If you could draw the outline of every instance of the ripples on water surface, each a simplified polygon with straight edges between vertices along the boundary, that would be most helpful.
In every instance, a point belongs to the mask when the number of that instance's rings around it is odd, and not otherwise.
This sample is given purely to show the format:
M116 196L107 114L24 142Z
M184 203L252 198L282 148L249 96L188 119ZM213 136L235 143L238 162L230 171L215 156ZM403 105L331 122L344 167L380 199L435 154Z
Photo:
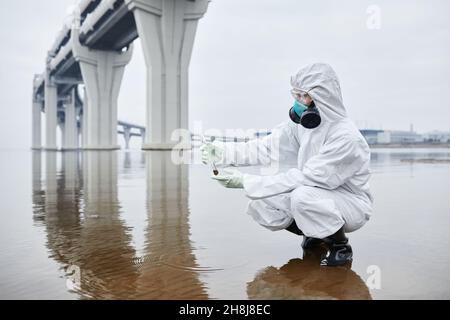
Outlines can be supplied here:
M247 200L239 190L226 190L210 179L209 168L198 165L173 166L168 152L78 152L55 153L0 150L1 179L0 298L49 299L223 299L295 299L450 298L449 252L450 208L450 164L445 161L431 162L426 159L450 160L450 149L375 149L372 154L372 190L376 200L372 219L363 229L349 235L356 255L351 268L318 268L321 251L304 255L300 248L300 238L286 232L270 232L257 225L245 213ZM367 284L373 264L381 271L381 289L368 288Z

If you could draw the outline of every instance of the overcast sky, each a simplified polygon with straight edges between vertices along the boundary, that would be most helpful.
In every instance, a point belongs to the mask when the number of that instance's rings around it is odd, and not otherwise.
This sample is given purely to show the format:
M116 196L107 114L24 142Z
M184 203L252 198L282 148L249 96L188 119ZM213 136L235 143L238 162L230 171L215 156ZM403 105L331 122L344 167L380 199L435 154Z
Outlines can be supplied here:
M350 116L359 127L407 130L412 122L416 131L450 130L450 101L447 96L450 91L450 2L445 0L425 1L360 1L238 0L213 0L204 18L200 21L190 68L190 124L200 120L205 128L270 128L284 120L293 101L289 93L291 76L304 65L311 62L328 62L334 67L340 78L346 107ZM76 1L70 0L2 0L0 4L1 69L0 76L0 147L12 147L29 148L31 139L31 95L33 74L43 72L46 53L61 28L69 6ZM125 73L119 100L119 119L145 124L145 66L140 44L137 40L134 56ZM378 30L374 17L370 8L379 9L381 19Z

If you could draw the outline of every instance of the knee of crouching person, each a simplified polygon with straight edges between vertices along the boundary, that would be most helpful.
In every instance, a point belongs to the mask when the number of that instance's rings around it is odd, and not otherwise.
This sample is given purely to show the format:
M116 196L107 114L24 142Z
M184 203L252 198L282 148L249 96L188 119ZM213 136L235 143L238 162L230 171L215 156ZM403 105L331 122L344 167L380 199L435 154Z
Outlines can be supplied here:
M309 198L310 200L313 194L312 193L314 187L311 187L302 185L298 187L291 192L291 208L294 209L300 210L305 207L306 204Z

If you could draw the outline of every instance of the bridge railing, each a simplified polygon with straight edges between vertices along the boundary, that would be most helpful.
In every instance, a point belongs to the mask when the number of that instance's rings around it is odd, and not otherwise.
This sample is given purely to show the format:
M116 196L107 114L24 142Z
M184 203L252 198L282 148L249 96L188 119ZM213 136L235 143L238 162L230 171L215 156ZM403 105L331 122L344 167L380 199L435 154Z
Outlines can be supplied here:
M133 128L141 130L145 130L146 128L143 126L119 120L118 122L118 126Z
M92 12L87 15L80 28L80 34L85 33L86 34L94 29L95 25L109 10L113 10L118 0L103 0Z
M65 44L68 40L70 37L70 31L71 31L69 27L65 25L64 24L62 30L60 30L53 44L51 50L50 48L50 52L52 55L56 55L59 53L61 46Z
M96 9L97 7L101 2L101 0L82 0L78 2L78 6L80 14L80 17L82 21L85 19L86 19L87 15Z
M51 69L55 69L66 57L71 51L72 49L70 43L66 43L65 45L61 47L57 54L54 58L50 60L50 64L49 64Z
M110 10L113 10L116 4L120 0L104 0L100 1L96 0L81 0L78 5L78 13L82 15L81 20L80 33L87 33L94 29L96 23L102 18L104 14ZM55 69L59 64L67 55L70 52L71 48L68 43L71 36L71 29L67 25L63 25L54 42L50 51L50 53L53 58L50 67Z

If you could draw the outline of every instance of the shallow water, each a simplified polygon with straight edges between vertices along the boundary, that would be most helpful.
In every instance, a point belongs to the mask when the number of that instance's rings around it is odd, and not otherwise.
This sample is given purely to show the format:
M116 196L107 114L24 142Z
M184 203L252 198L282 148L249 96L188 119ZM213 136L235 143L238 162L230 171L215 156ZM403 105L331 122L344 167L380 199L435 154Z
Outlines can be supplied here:
M301 238L287 232L270 232L257 225L245 212L247 200L240 190L226 190L210 179L210 169L200 165L173 166L168 152L68 152L64 153L0 150L1 181L0 226L0 298L5 299L112 299L318 299L376 299L385 298L450 299L450 235L450 162L401 161L407 159L450 159L450 149L377 149L372 152L372 189L375 199L373 218L360 230L349 235L355 254L351 268L334 268L318 267L321 251L304 255L300 247Z

